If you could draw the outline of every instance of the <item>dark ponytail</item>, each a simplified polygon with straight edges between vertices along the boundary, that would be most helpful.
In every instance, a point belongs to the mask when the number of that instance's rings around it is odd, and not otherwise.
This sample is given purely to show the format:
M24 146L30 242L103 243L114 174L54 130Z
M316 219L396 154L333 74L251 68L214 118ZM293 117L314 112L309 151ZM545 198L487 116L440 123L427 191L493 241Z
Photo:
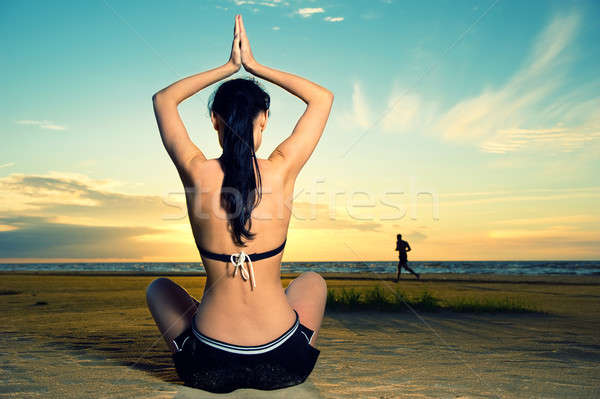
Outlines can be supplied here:
M255 152L254 143L254 121L260 112L268 110L270 105L270 97L253 78L227 80L221 84L213 94L208 106L209 112L213 111L223 126L222 141L223 153L219 160L224 173L222 185L220 203L227 213L233 240L237 246L245 246L244 240L254 239L255 234L250 232L252 224L251 219L252 210L258 205L261 199L261 177Z

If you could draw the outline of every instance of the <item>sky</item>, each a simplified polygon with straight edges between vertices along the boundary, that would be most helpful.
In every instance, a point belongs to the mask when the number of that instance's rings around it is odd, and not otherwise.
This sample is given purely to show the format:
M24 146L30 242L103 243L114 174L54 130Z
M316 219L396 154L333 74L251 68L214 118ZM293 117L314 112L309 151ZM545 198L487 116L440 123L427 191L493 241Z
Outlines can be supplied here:
M364 1L115 1L6 1L0 5L1 94L0 108L0 262L131 261L200 261L188 221L182 210L184 199L179 178L161 142L151 103L152 94L179 79L224 64L229 58L235 14L242 14L255 58L262 64L306 77L336 94L331 114L319 145L298 178L284 261L359 261L396 259L395 237L398 232L412 245L409 260L525 260L600 259L599 163L600 145L600 3L593 1L534 1L484 0L404 2L394 0ZM271 98L271 115L258 155L265 158L292 130L306 105L277 85L261 81ZM218 82L178 106L191 138L207 157L219 157L220 148L207 111L207 101ZM242 69L230 78L250 76Z

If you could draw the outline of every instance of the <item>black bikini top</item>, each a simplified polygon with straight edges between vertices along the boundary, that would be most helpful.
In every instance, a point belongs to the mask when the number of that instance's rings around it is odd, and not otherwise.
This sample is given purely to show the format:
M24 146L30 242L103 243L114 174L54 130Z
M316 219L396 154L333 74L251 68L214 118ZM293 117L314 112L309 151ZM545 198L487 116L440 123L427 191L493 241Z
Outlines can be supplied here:
M211 259L226 262L231 262L234 266L234 278L239 267L240 273L244 280L251 278L252 288L256 287L253 268L252 261L256 261L271 257L283 251L287 239L285 239L281 245L275 249L260 253L247 254L243 251L229 255L227 254L217 254L204 249L198 246L199 251L202 256ZM249 274L244 264L247 260L249 264Z

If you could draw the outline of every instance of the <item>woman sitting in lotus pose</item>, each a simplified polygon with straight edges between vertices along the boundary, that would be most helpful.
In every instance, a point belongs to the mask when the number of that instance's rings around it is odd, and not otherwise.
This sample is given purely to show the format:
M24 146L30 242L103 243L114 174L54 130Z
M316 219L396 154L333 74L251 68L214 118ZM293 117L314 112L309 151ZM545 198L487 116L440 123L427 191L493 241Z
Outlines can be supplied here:
M207 276L203 297L199 303L180 286L166 278L157 278L147 287L147 303L160 331L169 346L178 375L187 385L213 392L229 392L239 388L273 389L302 384L312 371L320 352L315 346L326 303L326 284L321 276L313 272L302 273L283 290L280 278L281 261L289 224L295 180L319 141L329 116L334 96L329 90L304 78L259 64L253 56L241 15L236 15L233 42L230 58L224 65L180 80L154 94L153 102L156 118L164 146L175 165L185 188L188 213L193 233ZM269 116L270 98L254 77L228 80L219 85L209 102L211 120L223 152L218 159L206 159L202 152L190 139L178 112L178 104L203 89L237 72L242 66L250 73L280 86L306 103L306 108L289 137L279 144L267 159L257 159L255 152L260 145Z

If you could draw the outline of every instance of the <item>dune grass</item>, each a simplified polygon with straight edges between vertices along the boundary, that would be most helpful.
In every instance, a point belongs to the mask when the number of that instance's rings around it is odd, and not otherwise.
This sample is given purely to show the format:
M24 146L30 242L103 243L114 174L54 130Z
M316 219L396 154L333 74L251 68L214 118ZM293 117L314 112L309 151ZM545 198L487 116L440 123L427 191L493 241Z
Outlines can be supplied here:
M541 313L534 306L518 298L504 297L500 298L488 297L483 298L472 296L453 298L438 298L428 291L424 290L415 294L409 294L398 288L394 290L385 290L379 286L362 289L348 288L336 289L328 289L327 304L327 310L370 310L393 311L408 311L411 306L414 310L427 311L445 311L479 313Z

